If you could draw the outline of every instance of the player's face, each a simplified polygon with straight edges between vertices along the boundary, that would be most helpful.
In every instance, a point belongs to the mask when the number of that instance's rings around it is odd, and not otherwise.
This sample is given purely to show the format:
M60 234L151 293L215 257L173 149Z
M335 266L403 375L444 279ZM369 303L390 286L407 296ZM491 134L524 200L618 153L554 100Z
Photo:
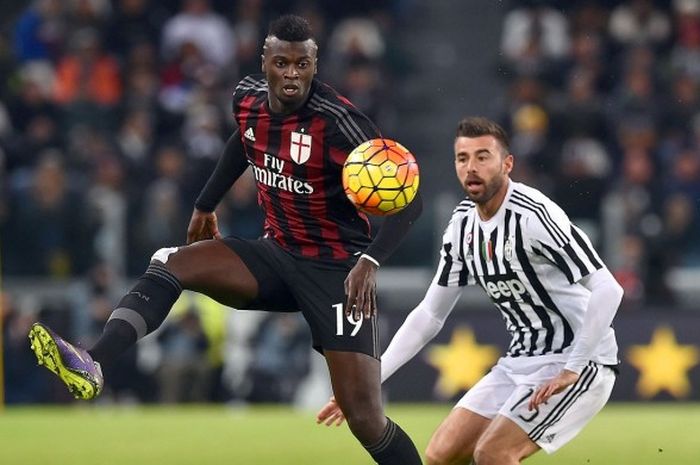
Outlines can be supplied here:
M262 56L262 70L266 75L269 87L269 103L272 111L280 113L290 113L302 106L306 100L312 83L313 78L317 71L317 46L311 38L305 41L295 42L284 41L273 36L266 38L264 52Z
M456 137L454 146L455 154L455 166L458 178L462 186L471 200L478 204L483 205L493 199L497 193L502 192L506 188L508 176L513 167L513 156L505 152L498 140L492 136L487 135L476 137Z

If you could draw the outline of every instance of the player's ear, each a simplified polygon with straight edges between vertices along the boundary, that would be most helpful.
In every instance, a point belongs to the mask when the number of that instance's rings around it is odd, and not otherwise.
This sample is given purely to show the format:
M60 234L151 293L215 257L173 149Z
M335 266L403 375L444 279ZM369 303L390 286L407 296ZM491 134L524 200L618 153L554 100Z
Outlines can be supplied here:
M316 56L314 59L314 74L315 76L318 72L318 59Z
M512 169L513 169L514 159L513 155L509 152L505 157L503 161L505 174L507 175L511 173Z
M265 58L264 54L261 54L261 70L264 74L266 72L265 67L266 69L265 62Z

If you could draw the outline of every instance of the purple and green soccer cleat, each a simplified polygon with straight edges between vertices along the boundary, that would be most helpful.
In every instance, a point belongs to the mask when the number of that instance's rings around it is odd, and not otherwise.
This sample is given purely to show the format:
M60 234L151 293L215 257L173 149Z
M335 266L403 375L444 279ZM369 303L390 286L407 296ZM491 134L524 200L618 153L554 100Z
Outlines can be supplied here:
M102 390L104 381L99 363L93 361L92 357L86 351L67 342L42 323L34 323L29 333L29 337L32 349L35 353L39 364L44 366L59 377L77 399L89 400L98 396Z

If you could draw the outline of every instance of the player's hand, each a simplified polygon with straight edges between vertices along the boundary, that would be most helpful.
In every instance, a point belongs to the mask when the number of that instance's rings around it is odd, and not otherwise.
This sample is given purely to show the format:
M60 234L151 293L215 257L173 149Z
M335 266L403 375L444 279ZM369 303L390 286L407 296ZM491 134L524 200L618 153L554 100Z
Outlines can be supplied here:
M580 375L569 370L563 369L556 377L539 387L531 397L529 403L529 410L535 410L541 403L546 403L551 396L559 393L577 381Z
M368 319L372 317L376 312L376 275L377 265L364 258L360 258L350 272L344 283L347 300L345 311L346 315L352 315L354 320L359 320L363 316Z
M345 418L336 401L335 400L334 396L332 396L327 404L318 411L316 420L318 424L324 423L326 426L330 426L334 424L339 427L343 422Z
M193 211L187 232L187 244L203 240L212 239L221 239L221 235L218 228L218 222L216 214L213 212L203 212L195 208Z

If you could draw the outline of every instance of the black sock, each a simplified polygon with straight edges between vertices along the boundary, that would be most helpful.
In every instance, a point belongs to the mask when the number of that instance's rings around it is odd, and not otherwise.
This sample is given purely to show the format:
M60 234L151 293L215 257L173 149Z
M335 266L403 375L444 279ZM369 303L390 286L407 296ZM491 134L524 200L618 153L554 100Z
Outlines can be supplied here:
M414 444L407 434L396 424L391 419L387 418L387 427L378 442L371 446L366 446L366 449L378 465L421 465L421 458Z
M105 325L103 333L92 349L88 351L93 359L103 364L108 364L112 362L140 339L158 328L162 323L182 291L182 287L176 277L159 262L152 262L144 274L137 282L130 292L122 298Z

